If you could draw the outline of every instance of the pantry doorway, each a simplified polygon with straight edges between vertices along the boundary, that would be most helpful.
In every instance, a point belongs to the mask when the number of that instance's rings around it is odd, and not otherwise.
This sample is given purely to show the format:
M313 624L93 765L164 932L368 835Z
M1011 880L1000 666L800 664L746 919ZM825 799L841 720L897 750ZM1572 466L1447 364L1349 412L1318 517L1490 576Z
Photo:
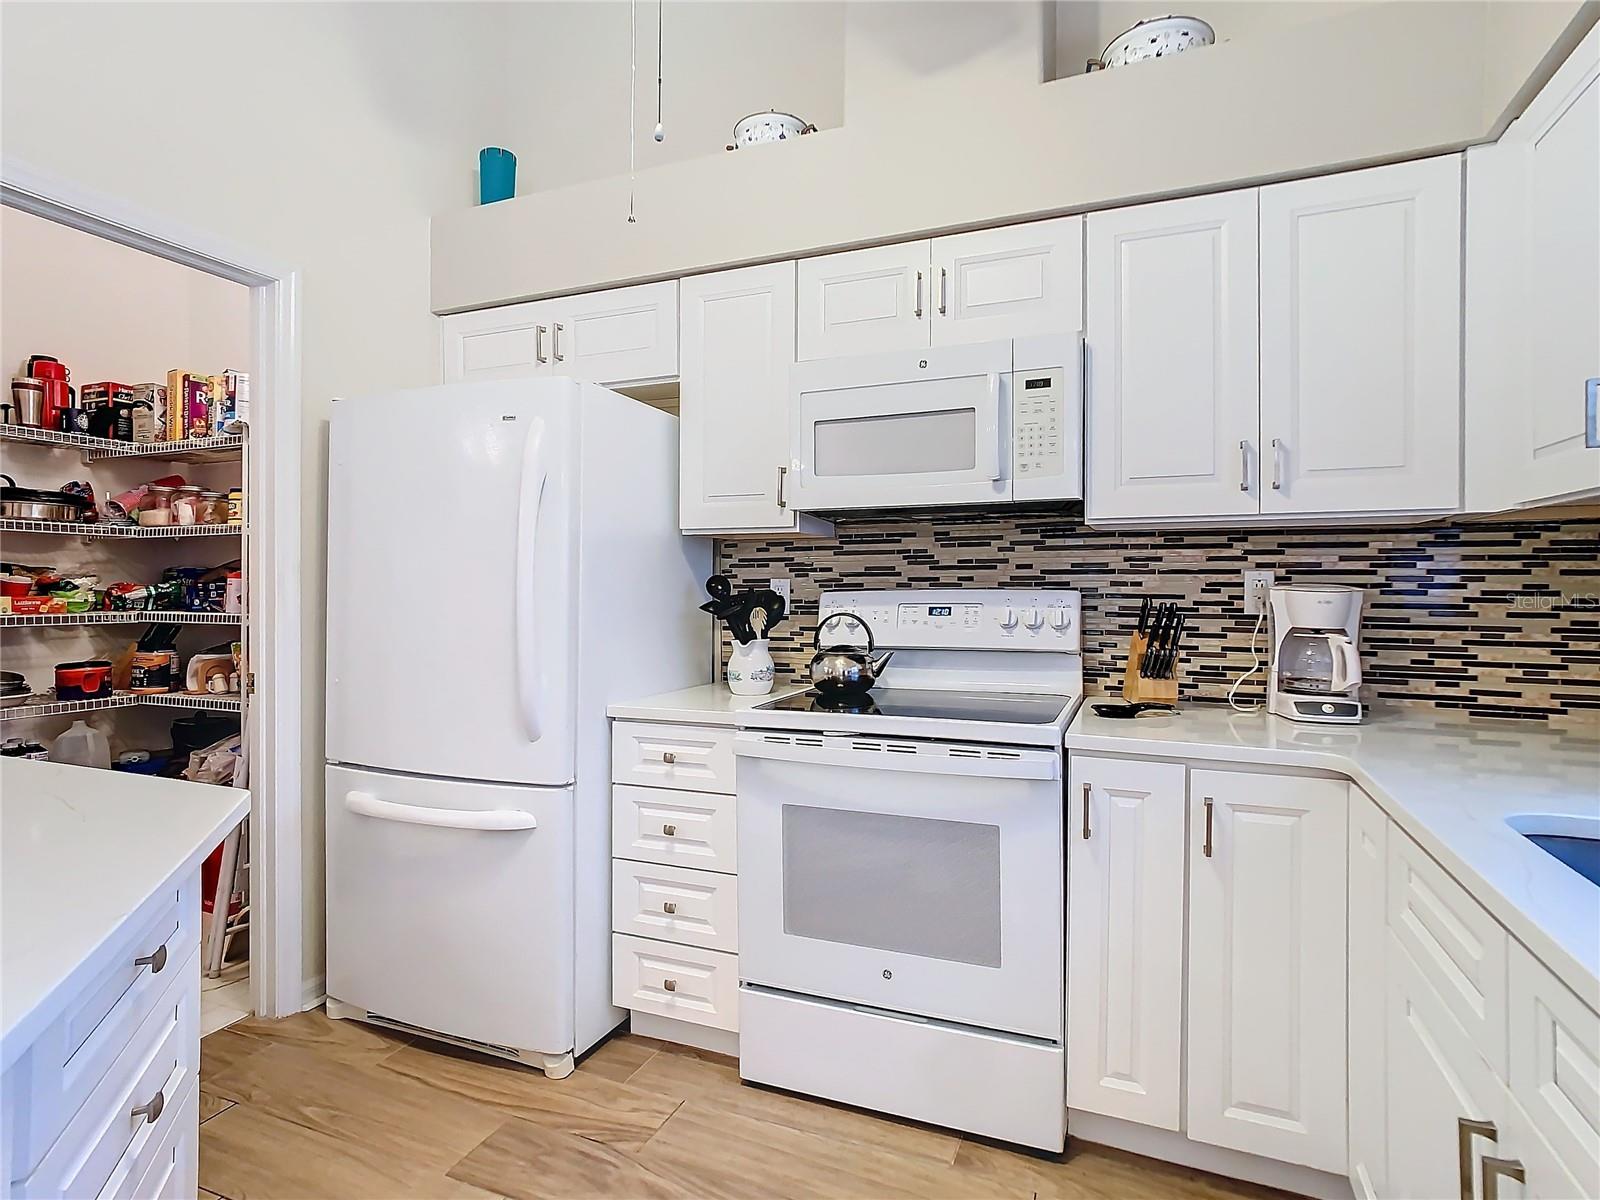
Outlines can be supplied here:
M252 804L244 843L248 846L249 1004L254 1013L269 1017L288 1016L320 1001L320 984L306 980L303 962L303 889L301 731L301 423L297 272L291 266L7 160L0 162L0 206L248 288L248 421L240 427L234 459L248 510L236 535L248 624L239 634L244 651L234 701L226 677L205 687L217 697L116 697L108 705L151 703L240 713ZM82 450L86 465L102 451L67 438L56 449ZM115 539L165 535L136 526ZM51 438L13 430L14 440L46 442ZM16 540L41 539L44 534L26 529Z

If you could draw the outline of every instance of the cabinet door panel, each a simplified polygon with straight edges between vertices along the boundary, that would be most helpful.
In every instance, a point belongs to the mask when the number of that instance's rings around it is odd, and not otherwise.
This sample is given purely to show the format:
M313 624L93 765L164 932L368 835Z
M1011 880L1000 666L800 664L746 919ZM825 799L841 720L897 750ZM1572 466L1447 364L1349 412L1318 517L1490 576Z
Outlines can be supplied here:
M1348 923L1349 949L1349 1177L1357 1200L1372 1200L1387 1195L1385 995L1387 843L1390 832L1388 818L1364 792L1352 785L1349 796L1349 890Z
M1600 1018L1519 943L1513 942L1510 966L1510 1088L1514 1099L1527 1115L1531 1125L1571 1175L1600 1189Z
M1460 503L1461 389L1461 157L1450 156L1304 180L1261 188L1261 435L1263 460L1262 512L1287 514L1374 510L1453 509Z
M798 357L804 360L922 348L930 346L930 243L926 240L800 260L798 267Z
M1185 770L1182 765L1073 755L1069 796L1075 809L1068 823L1068 901L1067 1102L1070 1107L1178 1131L1181 1103Z
M1187 1117L1190 1138L1342 1175L1347 1169L1346 1108L1346 814L1348 785L1338 781L1237 772L1191 771Z
M932 308L932 344L947 345L1037 335L1074 333L1082 329L1083 255L1083 218L1075 216L933 239L929 301Z
M1085 311L1089 390L1086 400L1088 463L1086 514L1090 522L1161 517L1205 517L1257 514L1258 349L1257 198L1253 189L1089 215L1086 242L1087 302Z
M555 317L552 302L540 301L448 316L440 319L442 346L442 378L445 383L470 382L550 374L550 329Z
M549 347L552 372L607 385L673 377L678 374L678 281L665 282L619 289L555 301Z
M792 530L796 515L780 503L780 470L789 462L788 433L789 373L794 361L795 263L789 262L695 277L682 281L682 372L680 390L680 519L683 530Z

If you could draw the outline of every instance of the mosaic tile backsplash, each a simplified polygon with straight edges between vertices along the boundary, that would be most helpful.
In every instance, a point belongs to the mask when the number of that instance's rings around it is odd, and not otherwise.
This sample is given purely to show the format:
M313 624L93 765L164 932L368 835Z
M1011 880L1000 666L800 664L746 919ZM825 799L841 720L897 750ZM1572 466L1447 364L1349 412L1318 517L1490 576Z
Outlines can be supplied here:
M841 525L833 539L724 540L718 544L718 567L739 586L760 586L773 576L791 578L795 611L771 639L780 684L796 681L808 660L821 590L899 587L1068 587L1082 592L1084 669L1089 693L1118 688L1141 598L1178 602L1191 611L1180 694L1186 699L1223 701L1234 678L1249 666L1253 618L1243 611L1242 570L1272 569L1278 583L1349 585L1367 592L1363 626L1364 698L1423 702L1463 715L1592 722L1600 713L1600 520L1476 523L1403 529L1384 527L1226 531L1127 532L1093 530L1055 515L863 521ZM1239 690L1240 700L1261 698L1264 670ZM1266 627L1259 645L1267 653Z

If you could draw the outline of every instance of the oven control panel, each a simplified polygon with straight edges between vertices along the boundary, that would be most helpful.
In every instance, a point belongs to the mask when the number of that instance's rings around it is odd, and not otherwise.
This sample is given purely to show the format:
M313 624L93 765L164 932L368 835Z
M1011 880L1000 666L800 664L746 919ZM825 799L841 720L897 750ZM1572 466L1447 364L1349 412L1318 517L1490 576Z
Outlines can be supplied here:
M820 600L819 621L839 612L855 614L870 626L875 645L885 649L967 649L1034 650L1078 653L1081 643L1081 599L1076 591L1048 589L893 589L825 592ZM864 635L854 622L842 619L833 623L823 636L823 644L864 643Z

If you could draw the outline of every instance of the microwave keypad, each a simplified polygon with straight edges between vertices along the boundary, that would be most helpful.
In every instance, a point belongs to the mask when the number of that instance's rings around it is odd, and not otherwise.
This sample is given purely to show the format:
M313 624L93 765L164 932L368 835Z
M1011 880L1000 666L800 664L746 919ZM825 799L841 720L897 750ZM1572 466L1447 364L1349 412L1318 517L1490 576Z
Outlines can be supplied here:
M1062 446L1060 372L1018 373L1014 394L1015 436L1015 470L1018 478L1060 475L1066 468Z

